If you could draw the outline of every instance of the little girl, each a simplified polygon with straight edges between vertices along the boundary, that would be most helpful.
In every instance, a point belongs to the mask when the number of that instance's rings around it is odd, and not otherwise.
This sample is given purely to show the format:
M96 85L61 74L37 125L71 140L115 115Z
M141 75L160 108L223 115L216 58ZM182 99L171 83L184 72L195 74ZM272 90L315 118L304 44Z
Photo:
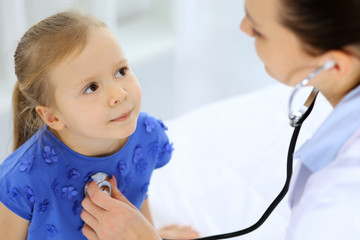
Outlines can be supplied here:
M99 20L89 16L73 12L63 12L50 17L31 27L21 39L15 53L15 72L18 78L13 95L14 127L14 151L0 166L0 239L86 239L82 234L83 223L80 216L82 210L81 202L84 197L84 187L92 175L98 172L103 172L115 177L118 187L127 198L150 219L146 198L152 171L165 165L170 159L173 149L165 132L166 126L160 121L140 111L142 94L140 86L135 76L131 71L121 48L112 32Z

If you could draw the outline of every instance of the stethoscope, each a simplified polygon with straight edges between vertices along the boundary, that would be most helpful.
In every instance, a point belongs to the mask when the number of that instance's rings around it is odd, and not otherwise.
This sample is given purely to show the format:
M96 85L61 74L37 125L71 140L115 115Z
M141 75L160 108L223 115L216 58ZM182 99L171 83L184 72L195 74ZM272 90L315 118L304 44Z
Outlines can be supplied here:
M293 168L293 155L295 148L297 139L302 125L305 120L309 115L314 107L315 101L319 91L314 87L311 92L302 107L297 111L293 111L293 104L295 96L299 93L299 90L306 86L310 80L320 73L321 71L333 68L335 65L334 61L330 60L320 67L311 73L298 84L294 88L289 99L288 110L288 116L290 121L290 125L295 128L291 139L288 151L287 160L287 174L285 183L282 189L278 195L268 207L258 221L254 224L247 228L234 232L210 236L201 238L193 239L194 240L214 240L231 238L244 235L249 233L257 229L262 225L285 196L287 194L290 184Z
M238 231L194 239L192 240L214 240L231 238L244 235L253 231L260 227L266 220L286 195L289 189L293 168L293 156L298 136L302 125L311 112L314 106L316 98L319 92L316 88L312 88L312 90L302 107L298 111L293 111L293 104L295 96L298 94L299 90L306 86L310 80L320 73L321 71L333 68L335 66L335 62L331 60L326 63L311 73L298 84L294 88L289 99L288 110L288 115L290 122L290 124L294 129L289 146L287 158L287 171L285 184L278 195L268 207L257 222L249 227ZM106 173L100 172L91 176L90 179L96 182L101 191L105 192L111 196L112 186L109 181L109 177ZM87 194L86 191L89 181L84 188L85 195Z
M112 186L110 182L108 180L110 179L109 175L103 172L99 172L94 174L93 174L86 183L85 187L84 185L84 189L85 197L87 194L87 189L90 182L93 181L97 184L98 187L101 191L106 193L111 196L112 190Z

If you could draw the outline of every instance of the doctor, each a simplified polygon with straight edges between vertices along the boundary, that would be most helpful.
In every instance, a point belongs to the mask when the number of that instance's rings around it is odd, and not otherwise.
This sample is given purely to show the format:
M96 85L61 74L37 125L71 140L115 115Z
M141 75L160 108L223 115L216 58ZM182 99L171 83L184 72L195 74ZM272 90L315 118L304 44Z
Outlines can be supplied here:
M308 142L306 142L293 157L300 159L297 172L292 180L290 202L292 213L287 232L287 240L349 239L360 239L360 13L360 0L245 0L246 15L241 24L241 30L255 39L256 50L269 75L287 85L294 86L310 73L330 60L336 62L333 67L323 71L310 81L309 85L316 86L334 108L333 112ZM115 240L144 240L161 239L153 228L145 219L125 198L116 188L112 199L102 192L92 183L88 188L89 197L84 199L82 217L85 222L83 233L88 239Z

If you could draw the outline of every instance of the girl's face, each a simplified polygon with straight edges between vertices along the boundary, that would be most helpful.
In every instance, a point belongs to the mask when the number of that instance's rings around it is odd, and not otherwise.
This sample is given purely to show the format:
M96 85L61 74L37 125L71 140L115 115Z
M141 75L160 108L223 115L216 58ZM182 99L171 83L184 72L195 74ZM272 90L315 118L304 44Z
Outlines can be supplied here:
M293 86L298 83L312 71L316 68L317 65L316 58L311 56L304 51L298 38L289 30L280 24L279 17L279 12L281 12L279 0L245 0L245 6L246 14L241 23L241 30L255 39L255 43L257 54L263 62L266 70L270 76L285 84Z
M110 30L104 27L91 27L88 36L88 41L83 51L77 55L73 54L58 65L49 73L51 85L54 90L54 98L53 109L55 109L56 116L62 124L62 127L56 131L61 140L70 147L79 152L86 155L102 154L100 150L97 154L95 148L102 146L111 152L118 150L119 146L122 146L127 139L135 130L141 106L142 92L139 84L135 76L129 67L124 54L116 38Z

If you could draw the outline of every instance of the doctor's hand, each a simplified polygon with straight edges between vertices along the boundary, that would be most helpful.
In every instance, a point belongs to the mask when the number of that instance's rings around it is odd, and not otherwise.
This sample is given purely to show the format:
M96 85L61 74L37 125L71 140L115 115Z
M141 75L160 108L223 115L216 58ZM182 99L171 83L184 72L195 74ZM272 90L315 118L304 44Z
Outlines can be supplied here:
M161 240L161 238L148 220L138 211L136 207L131 204L122 194L117 187L115 178L113 177L110 181L113 187L112 197L101 191L97 186L95 182L91 182L88 186L87 191L88 195L82 202L83 210L81 214L81 218L85 223L82 232L87 239L92 240Z

